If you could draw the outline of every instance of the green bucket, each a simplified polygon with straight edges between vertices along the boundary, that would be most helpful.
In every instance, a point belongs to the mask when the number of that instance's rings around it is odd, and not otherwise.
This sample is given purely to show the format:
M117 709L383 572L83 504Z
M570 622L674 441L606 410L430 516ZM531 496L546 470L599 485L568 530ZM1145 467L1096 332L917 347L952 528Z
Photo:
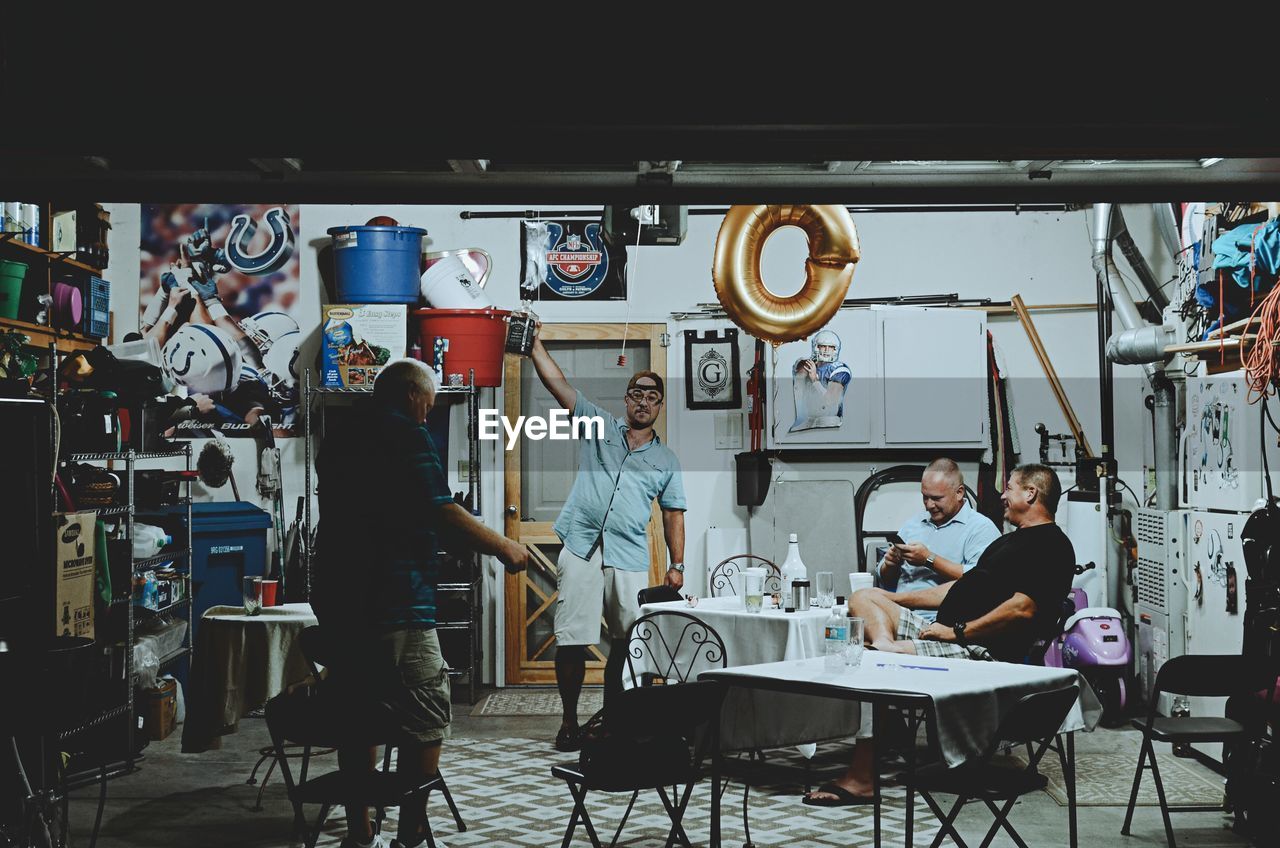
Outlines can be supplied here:
M12 260L0 260L0 317L14 319L18 318L22 287L22 283L28 268L28 264Z

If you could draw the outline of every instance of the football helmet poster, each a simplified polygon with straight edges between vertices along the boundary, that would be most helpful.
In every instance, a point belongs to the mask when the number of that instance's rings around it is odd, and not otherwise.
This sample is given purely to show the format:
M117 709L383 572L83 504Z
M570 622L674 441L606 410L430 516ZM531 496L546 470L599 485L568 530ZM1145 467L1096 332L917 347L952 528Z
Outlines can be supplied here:
M302 336L295 312L299 299L299 206L275 204L224 205L216 204L143 205L142 209L139 330L145 338L156 338L161 348L161 367L190 401L174 416L172 436L195 438L211 436L216 431L226 436L250 436L268 422L277 437L296 436L299 397L297 357Z

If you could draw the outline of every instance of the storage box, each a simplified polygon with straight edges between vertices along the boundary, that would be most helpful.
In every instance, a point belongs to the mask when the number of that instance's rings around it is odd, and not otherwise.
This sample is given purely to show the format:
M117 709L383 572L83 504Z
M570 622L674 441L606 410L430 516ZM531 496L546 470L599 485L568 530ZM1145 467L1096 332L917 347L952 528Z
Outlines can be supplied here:
M148 738L154 741L163 740L173 732L176 724L177 702L177 681L161 679L156 687L143 690L143 698L145 705L145 727Z
M339 305L323 306L322 368L321 385L327 387L371 386L378 372L389 362L405 356L407 348L408 309L406 305L385 304L371 305Z
M94 638L95 545L94 540L97 511L58 514L55 520L57 565L56 588L56 622L53 635Z

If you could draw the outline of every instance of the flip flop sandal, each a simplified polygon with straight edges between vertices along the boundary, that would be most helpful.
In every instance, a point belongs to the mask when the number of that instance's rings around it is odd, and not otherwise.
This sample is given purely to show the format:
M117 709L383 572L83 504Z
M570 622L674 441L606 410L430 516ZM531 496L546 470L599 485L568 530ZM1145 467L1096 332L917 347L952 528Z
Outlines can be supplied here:
M874 798L856 796L837 784L828 782L819 786L816 792L825 793L835 795L835 799L821 799L815 798L811 795L803 797L803 803L811 806L834 807L874 804Z

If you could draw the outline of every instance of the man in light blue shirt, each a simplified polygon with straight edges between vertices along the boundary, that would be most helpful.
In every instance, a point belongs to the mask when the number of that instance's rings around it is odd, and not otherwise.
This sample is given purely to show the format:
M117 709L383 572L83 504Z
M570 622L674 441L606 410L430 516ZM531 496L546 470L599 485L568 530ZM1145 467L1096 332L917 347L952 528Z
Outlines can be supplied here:
M650 556L647 530L653 501L656 497L662 512L664 535L671 563L666 572L665 584L677 589L683 586L684 514L686 506L679 461L653 430L666 393L661 375L645 370L632 375L625 389L625 420L620 420L573 388L538 337L530 356L540 379L561 406L572 411L572 417L598 417L604 420L603 434L592 428L577 432L580 443L577 477L553 529L563 542L558 562L558 596L555 612L556 678L563 705L562 725L555 742L557 750L570 751L580 748L577 705L584 679L588 647L598 643L602 614L612 643L604 674L606 698L621 690L627 633L639 614L637 593L649 585Z
M904 524L898 534L905 544L892 544L876 570L881 588L897 593L927 589L956 579L975 566L988 545L1001 536L1000 530L986 517L970 507L966 500L963 476L957 464L949 458L938 458L930 464L922 477L921 488L924 509ZM919 611L921 615L932 620L937 611Z

